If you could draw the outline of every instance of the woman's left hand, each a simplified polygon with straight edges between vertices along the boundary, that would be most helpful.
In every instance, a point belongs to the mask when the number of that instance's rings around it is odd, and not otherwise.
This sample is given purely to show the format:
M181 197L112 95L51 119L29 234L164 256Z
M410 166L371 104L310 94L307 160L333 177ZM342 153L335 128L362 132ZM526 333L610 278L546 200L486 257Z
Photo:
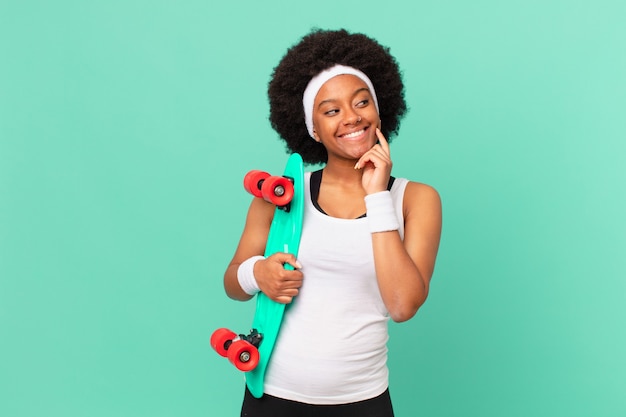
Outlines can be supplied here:
M368 195L378 192L387 190L387 188L391 172L392 164L390 153L389 144L380 130L376 127L376 135L380 141L375 145L360 158L355 166L355 169L363 169L362 185Z

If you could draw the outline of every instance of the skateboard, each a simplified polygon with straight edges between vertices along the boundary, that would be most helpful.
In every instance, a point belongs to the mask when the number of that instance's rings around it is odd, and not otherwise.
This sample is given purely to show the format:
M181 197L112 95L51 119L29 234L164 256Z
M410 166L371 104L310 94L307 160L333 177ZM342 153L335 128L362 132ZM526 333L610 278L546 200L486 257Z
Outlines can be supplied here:
M282 176L270 176L267 172L255 170L248 172L244 179L244 188L256 197L260 197L276 205L273 219L271 224L265 251L265 257L281 251L297 256L302 229L304 206L304 171L302 158L296 152L289 157ZM217 329L211 336L211 346L222 356L227 357L236 368L246 373L246 384L254 397L259 398L263 395L263 387L265 374L280 328L286 305L273 301L260 291L256 300L256 308L251 330L248 335L237 334L226 328ZM285 269L294 269L289 265L285 265Z

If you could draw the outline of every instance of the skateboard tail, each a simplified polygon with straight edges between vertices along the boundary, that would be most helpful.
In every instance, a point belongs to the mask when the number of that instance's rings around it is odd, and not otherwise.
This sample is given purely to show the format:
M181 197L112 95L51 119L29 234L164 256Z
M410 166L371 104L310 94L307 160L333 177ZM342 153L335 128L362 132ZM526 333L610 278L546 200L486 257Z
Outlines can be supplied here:
M255 369L246 373L246 382L249 390L255 398L259 398L263 395L264 389L264 378L280 328L280 324L284 315L285 305L276 303L260 292L257 297L257 309L261 309L267 314L262 318L255 320L256 328L260 328L263 335L263 340L258 349L261 360ZM277 327L275 322L279 323Z

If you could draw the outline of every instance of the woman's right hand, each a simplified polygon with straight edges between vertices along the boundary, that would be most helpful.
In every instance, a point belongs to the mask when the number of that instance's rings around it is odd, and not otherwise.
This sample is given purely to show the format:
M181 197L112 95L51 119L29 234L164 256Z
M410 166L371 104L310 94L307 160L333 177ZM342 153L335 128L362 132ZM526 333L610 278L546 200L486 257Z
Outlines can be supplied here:
M254 266L254 276L261 291L273 301L284 304L292 303L293 297L297 296L302 285L303 281L303 274L299 269L302 267L293 254L285 253L276 253L264 259L257 261ZM285 269L284 264L291 265L295 270Z

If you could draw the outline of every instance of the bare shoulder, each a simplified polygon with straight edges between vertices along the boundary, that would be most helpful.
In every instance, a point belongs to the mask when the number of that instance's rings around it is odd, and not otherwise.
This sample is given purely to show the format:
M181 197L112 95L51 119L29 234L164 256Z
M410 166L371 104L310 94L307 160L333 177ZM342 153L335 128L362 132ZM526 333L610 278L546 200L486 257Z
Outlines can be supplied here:
M437 190L433 187L429 185L417 182L409 181L406 188L404 196L404 201L403 203L405 214L409 214L412 210L427 211L433 210L441 212L441 199Z
M259 221L262 223L266 223L271 222L274 212L275 206L261 198L257 198L253 198L248 211L248 220Z

